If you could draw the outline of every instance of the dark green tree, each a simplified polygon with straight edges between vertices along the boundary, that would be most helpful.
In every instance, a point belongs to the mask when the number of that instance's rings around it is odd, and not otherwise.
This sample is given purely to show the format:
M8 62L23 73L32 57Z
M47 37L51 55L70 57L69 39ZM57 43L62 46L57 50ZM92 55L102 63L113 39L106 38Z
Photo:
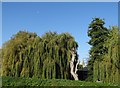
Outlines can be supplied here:
M89 75L92 75L88 77L92 77L90 79L94 78L93 77L93 70L95 70L94 67L94 62L96 61L96 62L98 66L96 66L95 67L97 67L98 73L99 75L99 69L98 71L99 67L99 62L102 61L103 58L102 57L106 52L107 54L107 49L104 45L104 44L108 37L109 31L106 27L104 27L105 22L103 22L105 21L99 18L93 18L93 20L89 25L88 36L91 38L89 42L87 43L90 44L92 46L89 53L90 54L90 58L91 58L88 64L89 69L90 71ZM94 77L97 78L99 81L99 77Z

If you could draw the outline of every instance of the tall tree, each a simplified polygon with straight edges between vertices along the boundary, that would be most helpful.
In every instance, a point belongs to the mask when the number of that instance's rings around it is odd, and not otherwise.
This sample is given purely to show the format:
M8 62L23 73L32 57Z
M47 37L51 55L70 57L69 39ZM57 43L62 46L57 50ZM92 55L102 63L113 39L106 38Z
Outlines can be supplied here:
M104 55L107 51L107 49L104 45L104 43L107 39L109 32L109 30L105 27L104 26L105 23L104 20L103 20L99 18L93 18L93 19L89 26L88 35L91 39L90 40L88 43L92 46L89 53L90 55L91 60L89 61L88 66L90 71L89 75L90 74L93 79L93 71L94 67L93 63L96 61L99 61L96 63L99 64L98 62L101 61L102 61L103 57L102 59L102 55ZM99 77L96 78L99 80ZM99 69L99 65L98 66Z

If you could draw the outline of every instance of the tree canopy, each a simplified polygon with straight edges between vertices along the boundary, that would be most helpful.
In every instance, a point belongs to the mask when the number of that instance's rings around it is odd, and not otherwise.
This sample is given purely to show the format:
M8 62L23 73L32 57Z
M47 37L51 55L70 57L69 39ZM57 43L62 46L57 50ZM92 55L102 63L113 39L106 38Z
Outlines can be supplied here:
M71 77L70 72L69 62L71 58L71 55L69 51L73 48L73 47L77 49L78 45L77 43L72 36L68 33L57 34L56 32L47 32L41 37L34 33L23 31L19 31L18 33L13 36L10 40L3 44L2 51L3 66L2 73L3 76L7 76L24 77L35 77L51 79L54 78L68 79Z

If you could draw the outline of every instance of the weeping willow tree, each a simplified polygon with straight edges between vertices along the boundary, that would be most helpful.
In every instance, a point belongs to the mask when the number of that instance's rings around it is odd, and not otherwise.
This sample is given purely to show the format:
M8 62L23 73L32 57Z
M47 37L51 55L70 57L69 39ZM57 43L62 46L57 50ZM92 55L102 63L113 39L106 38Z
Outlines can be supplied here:
M70 79L71 76L70 71L70 61L72 56L71 55L70 51L72 48L76 48L76 50L78 46L77 42L75 42L74 38L68 33L57 34L56 32L49 32L45 33L42 37L39 37L36 33L32 33L24 31L19 31L18 33L13 36L10 40L3 44L2 49L2 59L3 57L2 74L3 76L7 76L24 77L36 77L50 79L58 78L61 79Z
M110 31L110 36L107 41L106 40L105 46L108 47L108 53L103 56L104 58L103 62L104 68L100 68L103 69L104 72L103 76L104 74L104 80L102 79L100 79L106 82L119 83L120 83L120 52L119 54L120 50L120 47L119 49L120 45L120 41L119 43L120 39L119 37L120 37L119 31L118 28L119 27L113 26Z

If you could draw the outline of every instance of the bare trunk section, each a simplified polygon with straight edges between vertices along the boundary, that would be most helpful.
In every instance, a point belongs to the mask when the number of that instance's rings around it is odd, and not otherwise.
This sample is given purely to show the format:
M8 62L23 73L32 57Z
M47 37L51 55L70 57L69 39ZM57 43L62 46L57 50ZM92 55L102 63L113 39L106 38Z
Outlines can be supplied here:
M76 64L75 71L76 75L77 73L76 72L78 71L77 66L78 68L79 61L78 59Z
M79 60L76 61L75 59L76 55L76 50L74 48L70 51L72 55L72 57L70 63L70 72L72 76L73 76L75 80L78 80L78 76L76 72L77 72L78 68L77 70L78 63L79 65Z

